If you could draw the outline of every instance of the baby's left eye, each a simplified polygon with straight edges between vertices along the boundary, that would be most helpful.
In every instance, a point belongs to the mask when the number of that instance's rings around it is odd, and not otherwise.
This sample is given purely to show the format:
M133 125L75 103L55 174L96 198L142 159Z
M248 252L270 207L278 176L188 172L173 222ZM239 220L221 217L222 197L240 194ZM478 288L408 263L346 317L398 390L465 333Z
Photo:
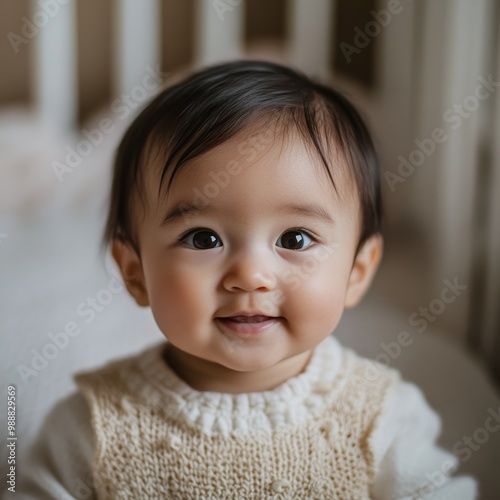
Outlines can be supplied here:
M302 250L309 247L313 242L312 237L302 230L296 229L285 231L278 239L277 244L278 246L286 249L295 250ZM281 240L283 243L282 245L278 244ZM306 243L309 241L309 244Z

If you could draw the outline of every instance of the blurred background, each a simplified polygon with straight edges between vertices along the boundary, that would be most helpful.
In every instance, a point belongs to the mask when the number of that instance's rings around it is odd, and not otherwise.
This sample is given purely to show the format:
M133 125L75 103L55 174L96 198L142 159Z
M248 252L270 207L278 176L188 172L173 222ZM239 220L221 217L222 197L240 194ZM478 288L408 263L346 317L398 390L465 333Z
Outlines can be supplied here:
M97 0L0 0L0 304L3 383L17 386L20 469L30 442L53 403L74 390L71 374L137 350L162 338L148 310L140 310L124 291L116 292L117 270L109 255L100 254L98 246L105 218L114 148L131 120L157 92L201 66L244 57L283 62L342 90L358 107L370 127L380 156L386 216L384 259L372 289L358 309L347 311L335 334L360 353L400 369L405 378L418 384L444 421L440 443L461 456L461 471L478 476L483 498L500 498L500 482L495 476L500 460L500 102L500 0ZM411 346L397 344L401 331L410 334Z

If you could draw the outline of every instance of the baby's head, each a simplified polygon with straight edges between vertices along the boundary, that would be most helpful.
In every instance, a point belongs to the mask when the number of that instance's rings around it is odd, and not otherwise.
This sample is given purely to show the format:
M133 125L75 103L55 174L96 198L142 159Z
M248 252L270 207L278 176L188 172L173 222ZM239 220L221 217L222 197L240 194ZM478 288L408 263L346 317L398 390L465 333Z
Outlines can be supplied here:
M150 306L159 328L169 341L170 361L195 386L207 372L241 375L255 373L293 374L308 360L313 348L335 329L345 307L356 305L367 290L378 265L382 250L380 181L377 161L370 135L356 110L340 93L286 67L268 62L242 61L207 68L162 91L132 123L119 146L115 163L110 209L104 240L110 243L128 290L140 306Z

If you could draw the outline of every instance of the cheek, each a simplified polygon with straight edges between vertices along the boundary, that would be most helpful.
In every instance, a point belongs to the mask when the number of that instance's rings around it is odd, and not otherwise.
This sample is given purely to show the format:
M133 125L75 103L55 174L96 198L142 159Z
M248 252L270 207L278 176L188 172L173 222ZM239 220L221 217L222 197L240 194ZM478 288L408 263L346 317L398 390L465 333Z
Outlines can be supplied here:
M206 274L199 271L187 270L180 266L168 266L161 271L157 270L153 275L149 292L152 311L161 329L164 330L169 327L192 324L207 314L212 312L210 300L215 294L209 290L211 283Z
M297 322L303 323L307 322L311 328L317 327L334 329L341 317L344 307L347 280L348 274L343 266L339 266L333 261L328 263L323 263L315 268L310 264L301 266L301 274L297 273L296 278L289 286L287 295L290 302L289 314L295 318Z
M300 309L304 311L309 311L307 315L314 317L323 317L331 315L333 311L344 305L345 287L333 279L329 279L323 275L312 275L301 282L295 293L295 302Z

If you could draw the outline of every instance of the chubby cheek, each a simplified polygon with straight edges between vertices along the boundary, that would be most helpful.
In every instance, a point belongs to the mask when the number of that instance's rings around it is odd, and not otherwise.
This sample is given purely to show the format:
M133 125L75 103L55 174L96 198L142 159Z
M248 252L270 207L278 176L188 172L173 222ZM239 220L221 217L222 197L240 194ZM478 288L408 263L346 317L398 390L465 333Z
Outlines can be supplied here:
M306 331L310 335L328 335L335 329L343 313L345 298L347 277L345 272L336 272L327 266L306 276L289 289L287 295L287 314L291 321L302 331Z
M168 269L158 270L152 276L153 280L149 292L152 312L159 327L166 337L181 347L182 339L186 339L190 336L202 333L202 322L212 315L214 311L214 304L209 301L214 299L214 292L209 290L210 285L210 278L203 275L200 271L190 272L181 266L168 266Z

